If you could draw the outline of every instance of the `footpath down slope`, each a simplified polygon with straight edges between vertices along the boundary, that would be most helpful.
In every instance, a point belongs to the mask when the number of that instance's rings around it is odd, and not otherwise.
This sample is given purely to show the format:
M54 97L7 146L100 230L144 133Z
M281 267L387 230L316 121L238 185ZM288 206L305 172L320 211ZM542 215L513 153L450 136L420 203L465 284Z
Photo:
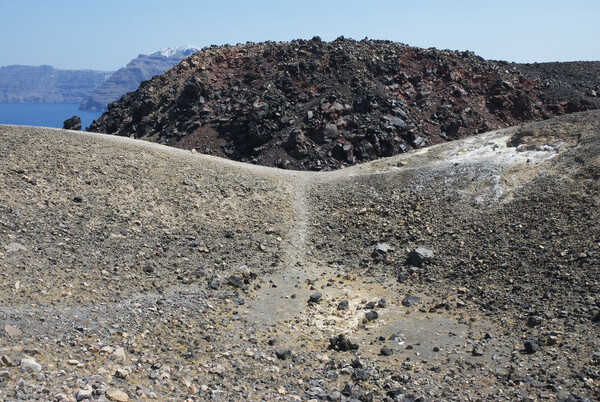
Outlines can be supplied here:
M599 399L600 243L600 112L586 112L451 142L328 173L289 171L245 164L124 138L49 129L0 126L0 398L11 400L119 400L151 398L162 400L294 400L301 399L416 400L515 399L590 400ZM421 246L420 257L411 252Z

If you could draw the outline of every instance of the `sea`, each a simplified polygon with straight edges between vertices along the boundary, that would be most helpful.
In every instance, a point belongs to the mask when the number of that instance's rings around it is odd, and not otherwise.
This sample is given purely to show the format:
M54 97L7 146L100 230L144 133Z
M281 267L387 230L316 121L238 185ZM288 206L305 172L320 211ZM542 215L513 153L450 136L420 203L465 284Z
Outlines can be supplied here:
M80 117L82 121L82 129L87 128L93 121L101 116L102 112L96 111L88 111L78 110L80 103L46 103L34 104L0 103L0 124L23 125L62 128L64 121L76 115Z

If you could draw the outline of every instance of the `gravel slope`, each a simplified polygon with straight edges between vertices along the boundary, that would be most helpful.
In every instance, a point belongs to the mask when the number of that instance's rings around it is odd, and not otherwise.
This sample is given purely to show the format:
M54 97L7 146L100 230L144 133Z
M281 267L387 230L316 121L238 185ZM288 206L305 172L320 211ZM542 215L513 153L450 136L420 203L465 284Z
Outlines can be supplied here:
M345 400L598 399L600 348L598 338L600 230L599 221L599 112L587 112L431 147L329 173L293 172L235 162L124 138L40 128L0 126L0 398L7 400L186 400L285 400L316 399ZM408 257L418 245L434 252L420 264Z

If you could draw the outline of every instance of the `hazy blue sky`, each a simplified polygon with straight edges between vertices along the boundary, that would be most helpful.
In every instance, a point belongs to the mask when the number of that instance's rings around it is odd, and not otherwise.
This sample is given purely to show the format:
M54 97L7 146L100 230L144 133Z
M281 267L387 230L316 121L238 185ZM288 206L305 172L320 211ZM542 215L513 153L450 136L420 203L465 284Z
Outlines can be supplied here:
M415 46L457 50L471 50L485 58L522 62L584 60L600 60L600 0L505 0L432 0L390 1L364 0L328 1L298 0L291 2L279 0L213 1L166 0L0 0L0 66L15 64L39 65L48 64L61 68L84 68L116 70L141 53L150 53L165 47L188 45L232 44L249 41L308 39L316 35L328 41L342 35L359 40L365 37L392 40Z

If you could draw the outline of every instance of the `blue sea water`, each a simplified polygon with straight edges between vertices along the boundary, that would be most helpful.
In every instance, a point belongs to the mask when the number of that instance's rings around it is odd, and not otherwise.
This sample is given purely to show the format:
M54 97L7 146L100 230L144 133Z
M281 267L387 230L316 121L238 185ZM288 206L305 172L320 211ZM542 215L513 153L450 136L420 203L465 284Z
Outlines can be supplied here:
M86 111L78 110L80 104L76 103L67 103L63 104L57 103L33 104L12 104L0 103L0 124L25 125L62 128L64 121L76 115L81 117L83 130L102 114L102 112L94 111Z

